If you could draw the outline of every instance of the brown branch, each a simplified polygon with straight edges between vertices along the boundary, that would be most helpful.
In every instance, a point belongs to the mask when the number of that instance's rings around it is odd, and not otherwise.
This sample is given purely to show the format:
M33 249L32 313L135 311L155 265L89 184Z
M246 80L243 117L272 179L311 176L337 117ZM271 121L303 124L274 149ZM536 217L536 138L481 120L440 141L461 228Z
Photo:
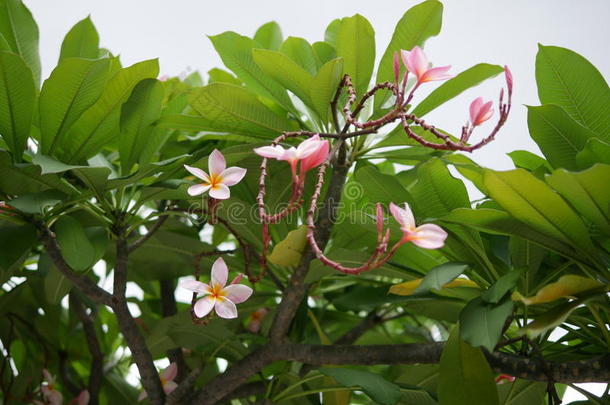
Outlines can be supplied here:
M161 313L163 317L169 317L175 315L177 312L177 306L174 293L175 289L174 280L160 280ZM180 382L187 376L188 370L182 351L181 346L167 350L167 356L170 362L176 363L178 372L175 381Z
M176 405L185 402L181 401L190 393L192 388L202 372L202 368L196 368L190 372L174 390L167 396L165 404L168 405Z
M85 307L76 294L72 291L69 295L70 305L81 322L83 326L89 352L90 352L92 359L88 384L88 389L90 396L89 405L97 405L99 402L99 393L101 388L103 376L103 354L97 336L93 319L86 312Z
M167 214L158 217L157 221L152 225L145 235L143 235L131 244L128 249L130 254L144 244L149 238L153 236L156 231L158 231L168 218Z
M56 268L82 292L88 297L97 303L109 306L113 306L114 302L112 295L97 285L85 275L80 275L74 272L63 258L59 245L54 235L50 229L43 225L39 224L42 234L42 240L44 245Z

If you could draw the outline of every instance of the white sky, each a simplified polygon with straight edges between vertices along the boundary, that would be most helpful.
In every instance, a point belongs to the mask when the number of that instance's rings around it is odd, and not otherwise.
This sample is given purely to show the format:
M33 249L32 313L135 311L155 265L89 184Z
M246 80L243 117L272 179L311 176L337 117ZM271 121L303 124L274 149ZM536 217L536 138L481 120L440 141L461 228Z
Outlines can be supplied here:
M23 0L33 13L40 27L43 77L47 77L58 59L60 45L64 35L76 22L90 14L100 34L101 45L121 55L124 65L159 56L162 74L176 75L189 69L205 72L222 64L206 36L231 30L251 36L257 27L271 20L279 22L285 36L301 36L312 42L322 39L326 25L335 18L359 13L367 17L375 29L379 58L385 49L396 23L405 11L419 1L371 0L313 0L301 1L277 0L233 0L227 1L179 0ZM515 79L514 107L512 115L496 141L474 154L474 159L483 165L497 169L507 169L513 166L505 153L518 149L538 150L528 136L525 105L538 105L534 74L534 63L538 43L567 47L586 57L608 78L610 71L610 56L607 43L610 38L610 0L510 0L445 0L443 28L439 36L428 41L425 52L435 65L452 64L454 74L480 62L510 65ZM467 118L467 106L478 95L496 101L503 80L497 78L491 82L467 93L428 116L426 120L455 134ZM427 88L434 88L436 84L430 83Z

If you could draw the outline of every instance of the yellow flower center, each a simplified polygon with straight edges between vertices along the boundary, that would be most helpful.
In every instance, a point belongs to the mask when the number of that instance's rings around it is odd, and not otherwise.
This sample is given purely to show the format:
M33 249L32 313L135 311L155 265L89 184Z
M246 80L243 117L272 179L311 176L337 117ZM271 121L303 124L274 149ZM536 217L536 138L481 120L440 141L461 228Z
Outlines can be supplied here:
M216 299L219 300L224 300L224 298L226 294L223 290L223 288L220 284L212 283L210 291L210 295Z
M202 183L207 186L211 186L212 189L216 189L220 183L221 185L222 183L222 179L220 175L218 174L211 174L209 177L209 183Z

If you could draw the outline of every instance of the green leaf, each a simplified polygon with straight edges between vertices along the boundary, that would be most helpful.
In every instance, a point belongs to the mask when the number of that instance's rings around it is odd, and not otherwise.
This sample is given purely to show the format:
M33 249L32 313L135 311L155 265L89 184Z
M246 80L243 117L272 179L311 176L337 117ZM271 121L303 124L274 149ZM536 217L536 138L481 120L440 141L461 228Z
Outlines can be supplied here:
M334 47L328 43L323 41L319 41L312 44L313 49L317 59L323 64L337 57L336 51Z
M545 383L520 379L518 379L513 382L501 384L497 387L500 400L500 405L520 405L524 404L533 405L541 405L545 403L546 389L547 387Z
M80 179L86 186L99 195L101 195L105 189L109 177L111 173L111 168L104 166L99 166L95 167L91 166L83 166L67 165L45 155L37 154L32 157L32 162L41 167L41 174L64 173L62 172L70 171Z
M556 170L551 175L546 177L547 183L563 196L580 215L598 227L606 233L610 235L610 190L607 186L610 182L610 165L598 164L587 170L576 173L567 171L563 169Z
M271 21L259 27L254 36L254 40L265 49L279 50L283 40L282 37L282 33L279 25L275 21Z
M428 292L433 289L437 290L441 290L443 286L456 278L465 272L468 267L466 264L453 262L446 262L430 270L425 276L419 286L415 289L414 294L419 294Z
M330 22L325 31L324 41L330 45L336 48L337 42L338 34L341 28L342 19L338 18Z
M488 303L495 304L499 303L506 294L516 286L517 282L520 278L523 273L523 269L514 269L500 277L492 286L481 295L482 300Z
M38 47L39 37L39 33L37 25L31 13L21 0L0 0L0 33L12 52L21 56L26 64L32 72L35 88L39 88L41 71L40 66L40 60Z
M497 172L490 170L485 170L484 181L489 194L496 202L517 219L541 233L566 243L571 244L588 252L592 251L592 244L588 231L579 216L568 206L564 200L542 181L523 169L516 169L511 171Z
M98 100L104 89L110 73L110 60L106 58L98 60L88 60L77 58L70 58L60 62L43 84L39 100L40 116L40 129L41 133L40 148L40 153L52 155L59 145L66 142L64 138L69 129L80 116Z
M90 241L82 225L74 218L67 215L62 215L55 224L54 229L61 252L67 264L73 269L77 271L84 271L89 269L95 264L96 254L96 249Z
M491 304L484 302L482 298L478 297L468 303L461 312L460 317L460 338L469 344L474 347L483 347L489 351L493 351L501 336L506 319L512 314L513 306L512 300L508 297L497 304Z
M446 102L456 97L466 90L477 85L486 80L496 76L505 70L501 66L482 63L474 66L460 73L453 78L445 82L433 91L423 100L416 106L413 112L416 116L421 117Z
M552 168L547 161L543 158L531 152L524 150L517 150L507 153L507 154L511 159L516 168L522 168L532 172L542 170L550 172Z
M291 91L307 105L311 105L309 94L314 78L312 75L296 62L281 52L261 49L254 49L252 55L254 60L264 73L286 88Z
M361 370L342 368L322 368L318 370L323 374L332 377L341 385L347 387L359 386L365 394L367 394L372 400L381 405L394 405L400 400L401 394L399 386L384 379L380 375Z
M209 79L208 83L210 84L216 82L221 82L228 83L240 86L243 84L241 80L237 78L230 73L218 68L214 68L208 71Z
M214 47L218 53L226 67L229 69L250 88L254 91L276 101L287 110L293 110L294 108L284 88L276 83L275 81L263 73L263 72L254 61L252 55L252 50L259 47L256 41L244 36L231 32L225 32L218 35L209 37Z
M11 161L11 158L8 152L0 150L0 190L7 194L14 195L19 195L35 193L49 189L54 188L59 190L66 194L74 194L77 190L60 179L57 175L41 175L41 171L39 166L31 164L21 164L14 166Z
M533 321L529 323L518 332L522 335L527 335L530 339L534 339L549 330L552 329L561 324L567 319L574 310L594 297L590 296L585 298L569 301L556 306L540 315Z
M438 0L427 0L408 10L402 17L397 24L391 40L380 61L377 72L376 82L393 81L393 73L392 62L394 53L403 49L410 50L415 46L423 46L427 39L438 34L441 28L442 22L443 5ZM375 110L379 109L390 96L388 92L384 92L375 97Z
M361 97L368 89L374 66L375 56L375 36L374 29L366 18L358 14L343 19L338 34L336 48L337 56L344 58L344 71L351 76L357 95Z
M372 166L364 166L356 171L355 178L360 184L365 193L369 196L372 201L384 203L396 202L397 203L410 200L409 194L407 191L394 176L383 174L376 168Z
M14 161L21 161L21 157L25 149L30 130L36 92L31 72L19 55L7 52L0 52L0 133L12 153Z
M149 163L152 154L148 153L146 157L142 154L153 141L154 122L161 117L161 109L165 91L162 83L155 79L147 79L140 82L134 89L130 97L122 107L120 124L121 130L119 145L119 151L121 162L121 170L123 174L128 174L133 166L137 163L142 164Z
M481 350L473 347L460 339L459 327L455 326L451 332L449 338L445 344L440 361L440 371L438 393L440 405L498 405L498 395L492 372Z
M536 142L551 165L556 168L561 167L572 170L577 170L576 155L585 145L589 139L595 136L593 132L572 119L561 107L554 105L544 105L539 107L528 106L528 126L532 139Z
M205 118L197 123L204 126L199 130L207 130L225 132L259 137L268 139L276 136L280 133L295 129L295 123L276 114L259 100L256 96L245 88L225 83L214 83L202 88L196 89L189 95L189 104L200 114Z
M25 259L30 250L35 244L37 240L37 234L36 229L32 224L20 225L11 224L4 221L0 223L0 272L11 272L17 268Z
M11 206L27 214L41 214L51 207L62 201L65 196L60 192L56 190L46 190L41 192L30 194L24 194L10 201Z
M304 250L307 242L306 236L307 232L307 226L301 224L297 229L290 231L282 241L275 245L271 253L268 257L269 262L281 266L297 266L300 262Z
M575 52L565 48L540 45L536 59L536 78L540 101L544 104L555 104L561 107L575 120L598 135L603 141L610 141L610 117L607 113L607 107L610 103L610 89L602 75L587 59Z
M44 280L44 291L46 299L49 303L54 304L59 304L65 295L70 291L72 284L55 266L50 266L49 271Z
M312 47L305 39L297 37L288 37L282 44L279 50L280 52L288 57L300 67L311 75L316 75L319 64L319 62L316 58Z
M577 166L581 169L585 169L597 163L610 164L610 144L602 141L597 138L590 138L583 149L576 155L576 160Z
M159 68L157 59L140 62L120 70L111 78L100 98L76 120L61 143L61 156L63 161L70 163L78 162L92 156L97 153L107 144L115 139L118 133L121 106L129 97L133 89L141 80L158 77Z
M62 43L60 55L60 61L72 57L77 57L91 59L96 59L99 55L99 36L97 31L91 20L90 16L89 16L74 25L66 35Z
M330 110L330 104L337 90L338 85L342 78L343 70L343 60L339 58L325 63L321 68L311 84L310 91L310 96L311 102L314 108L319 115L323 122L328 122L331 111Z

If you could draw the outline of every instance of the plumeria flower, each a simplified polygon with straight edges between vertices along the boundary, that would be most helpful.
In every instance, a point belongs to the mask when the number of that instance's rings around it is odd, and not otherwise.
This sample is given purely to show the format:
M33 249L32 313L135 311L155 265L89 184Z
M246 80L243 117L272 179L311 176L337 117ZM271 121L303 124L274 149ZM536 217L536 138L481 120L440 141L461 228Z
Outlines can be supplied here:
M55 378L50 374L48 370L43 369L44 380L47 384L42 385L41 389L45 403L51 405L61 405L63 402L63 397L61 393L55 387Z
M81 391L79 395L68 403L68 405L88 405L90 399L90 395L88 390L84 389L86 390Z
M412 211L407 203L404 204L404 209L391 202L390 207L391 213L400 225L403 232L403 237L401 241L403 243L411 242L419 247L427 249L437 249L444 246L444 242L447 237L447 233L440 227L434 224L424 224L417 227L415 221Z
M408 71L416 75L417 79L417 86L425 82L448 79L454 76L446 73L452 67L449 65L440 67L430 68L427 58L419 46L415 46L411 51L401 50L401 56L404 64Z
M315 166L310 165L319 161L324 153L325 147L328 151L328 141L320 139L319 135L315 135L300 143L297 147L291 147L286 149L279 145L259 147L254 149L255 153L263 157L286 161L290 164L293 175L293 177L296 177L297 166L298 162L303 160L313 155L312 159L307 165L307 169L301 168L306 171ZM326 151L326 155L318 164L322 163L328 154Z
M489 119L493 114L493 110L492 108L493 102L489 101L485 103L482 97L478 97L471 103L470 108L470 119L473 127L480 125Z
M228 276L228 267L221 257L214 262L211 272L211 281L209 285L205 283L194 280L186 280L180 283L182 287L198 293L204 294L204 297L200 299L195 303L194 308L195 315L200 318L204 317L210 313L213 308L218 316L227 319L237 318L237 312L236 305L245 301L250 297L253 291L250 287L237 283L242 279L239 275L230 285L226 286Z
M330 149L329 140L320 140L317 144L317 149L313 153L306 157L301 160L301 175L312 169L320 165L325 162L328 157ZM319 136L315 135L314 138Z
M247 170L239 167L232 167L226 168L226 162L224 157L221 152L215 149L209 156L208 163L209 175L201 169L185 165L184 166L189 172L198 178L203 180L203 183L189 187L187 191L189 195L194 196L202 194L209 190L210 197L220 200L230 198L230 193L229 186L233 186L241 181L245 175Z
M168 395L172 392L178 387L177 383L173 381L177 375L177 364L173 361L169 366L162 371L160 375L161 384L166 395ZM138 401L142 401L143 399L147 398L147 394L144 390L138 397Z
M268 313L268 310L265 308L260 308L250 314L246 326L247 330L253 333L258 333L261 327L262 321Z

